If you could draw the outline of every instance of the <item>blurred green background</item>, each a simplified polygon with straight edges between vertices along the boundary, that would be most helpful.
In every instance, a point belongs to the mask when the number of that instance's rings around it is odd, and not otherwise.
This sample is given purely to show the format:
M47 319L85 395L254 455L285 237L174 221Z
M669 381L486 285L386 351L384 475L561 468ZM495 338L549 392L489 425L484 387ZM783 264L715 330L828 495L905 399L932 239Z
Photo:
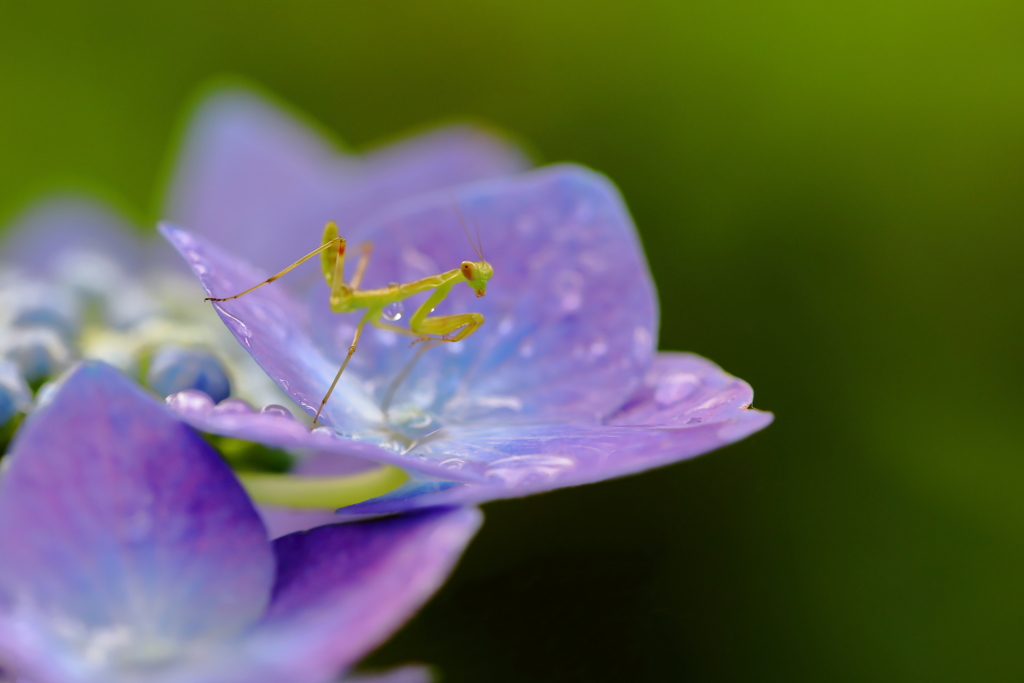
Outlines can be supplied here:
M487 524L448 586L401 634L370 658L372 667L410 660L434 662L448 681L1004 681L1024 678L1024 359L1024 4L1017 0L541 2L535 0L397 1L4 2L0 8L0 208L7 217L35 193L70 181L100 188L152 224L156 191L183 105L199 84L218 74L237 73L265 86L359 147L451 116L479 116L521 136L547 161L576 160L609 174L621 187L640 228L660 291L663 316L661 348L698 351L754 385L758 406L776 412L777 423L743 443L687 463L623 480L486 506Z

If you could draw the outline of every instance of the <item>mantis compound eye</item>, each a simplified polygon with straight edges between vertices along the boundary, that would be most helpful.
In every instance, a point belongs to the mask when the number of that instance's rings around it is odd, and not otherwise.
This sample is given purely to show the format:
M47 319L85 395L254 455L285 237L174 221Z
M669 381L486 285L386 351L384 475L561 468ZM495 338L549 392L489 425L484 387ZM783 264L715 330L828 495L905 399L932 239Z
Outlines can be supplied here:
M464 261L461 265L460 269L463 275L468 281L472 281L476 279L476 268L475 264L469 261Z

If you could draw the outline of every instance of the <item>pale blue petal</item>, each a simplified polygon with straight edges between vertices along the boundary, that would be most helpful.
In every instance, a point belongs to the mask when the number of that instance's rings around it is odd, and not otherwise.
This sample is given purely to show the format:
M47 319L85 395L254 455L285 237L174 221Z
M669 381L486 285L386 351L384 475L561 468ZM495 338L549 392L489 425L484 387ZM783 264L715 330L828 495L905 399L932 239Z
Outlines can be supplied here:
M19 652L37 653L33 664L45 671L63 665L62 652L78 680L91 680L128 663L192 656L194 648L234 636L258 619L267 605L274 574L273 557L261 521L230 470L206 442L128 379L103 364L84 364L71 373L49 403L34 412L19 431L0 488L0 630L19 641Z

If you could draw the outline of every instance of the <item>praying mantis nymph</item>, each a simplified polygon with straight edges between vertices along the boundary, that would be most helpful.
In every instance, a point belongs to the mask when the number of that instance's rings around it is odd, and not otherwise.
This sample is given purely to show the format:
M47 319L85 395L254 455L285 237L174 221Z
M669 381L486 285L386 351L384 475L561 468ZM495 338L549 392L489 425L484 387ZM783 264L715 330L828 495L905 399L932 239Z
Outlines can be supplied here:
M488 280L493 276L493 268L483 256L482 248L470 240L480 261L463 261L458 268L402 284L394 283L386 287L373 289L359 289L372 251L372 243L364 243L351 281L345 282L343 272L347 241L338 235L337 225L330 221L325 226L321 246L264 281L235 295L223 298L207 297L205 301L220 302L236 299L279 278L315 255L320 254L324 276L330 291L330 307L334 313L345 313L365 309L345 358L319 406L313 421L314 426L356 349L364 327L369 323L379 328L416 337L415 341L456 342L466 338L484 324L484 316L476 312L441 316L429 316L435 307L445 299L456 284L464 282L475 291L477 298L485 295ZM408 329L382 321L386 308L413 295L430 290L434 291L416 310L410 318Z

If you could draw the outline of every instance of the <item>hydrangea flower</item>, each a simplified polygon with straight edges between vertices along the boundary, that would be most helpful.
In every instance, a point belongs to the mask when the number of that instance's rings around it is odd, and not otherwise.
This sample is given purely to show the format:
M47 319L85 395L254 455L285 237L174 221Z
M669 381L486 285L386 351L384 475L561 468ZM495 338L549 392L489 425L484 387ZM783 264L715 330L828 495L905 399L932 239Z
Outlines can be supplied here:
M480 513L472 508L446 509L370 523L328 526L270 541L257 513L229 468L205 441L130 380L104 364L89 364L75 368L49 401L28 417L4 466L0 494L0 676L35 683L253 683L309 683L329 681L389 635L437 589L480 524ZM423 681L424 670L406 667L383 680Z
M439 313L479 311L488 323L472 337L423 354L394 394L391 389L417 351L390 331L367 328L358 351L322 416L329 426L307 434L298 425L245 411L224 414L199 397L181 395L178 407L184 417L203 430L288 446L308 445L398 465L413 475L403 487L340 511L353 516L388 513L435 505L508 498L629 474L697 455L737 440L768 425L773 416L753 409L751 387L694 354L656 353L657 313L654 288L633 226L614 185L592 171L567 165L461 186L452 193L423 194L361 221L322 212L313 216L289 196L275 195L274 215L302 214L305 220L338 218L350 243L371 240L376 245L363 287L386 286L454 268L472 254L453 202L480 229L485 253L496 273L483 300L462 286L452 291ZM356 318L329 313L326 285L320 282L301 292L271 285L215 307L241 344L296 403L312 414L328 387L351 340ZM307 241L279 254L272 272L246 263L244 244L221 238L219 225L200 222L198 234L166 223L161 230L184 256L211 296L230 296L257 283L316 245L313 225L306 227ZM258 188L223 197L243 215ZM231 159L217 159L220 168L232 167ZM260 194L261 207L272 199Z
M92 200L76 196L58 196L37 203L16 221L0 245L0 450L18 421L11 418L32 408L27 382L38 385L80 358L98 358L115 365L165 396L190 388L206 394L225 411L244 410L254 404L273 416L288 416L295 407L229 333L203 299L203 291L164 240L146 240L114 212ZM456 124L397 142L362 155L344 154L267 101L246 91L230 90L215 93L196 110L166 210L201 224L209 220L225 227L224 238L242 240L251 258L273 255L294 239L284 232L263 230L267 224L292 229L302 223L302 215L275 215L273 201L282 196L314 213L322 209L357 217L415 193L520 170L526 163L522 154L504 140L477 127ZM257 186L270 203L250 202L251 211L223 212L232 202L209 202L210 197L227 198ZM392 471L381 481L345 482L365 496L392 487L405 476ZM348 470L372 467L365 459L350 459ZM215 159L232 159L228 166L218 165ZM335 457L331 469L346 468Z

